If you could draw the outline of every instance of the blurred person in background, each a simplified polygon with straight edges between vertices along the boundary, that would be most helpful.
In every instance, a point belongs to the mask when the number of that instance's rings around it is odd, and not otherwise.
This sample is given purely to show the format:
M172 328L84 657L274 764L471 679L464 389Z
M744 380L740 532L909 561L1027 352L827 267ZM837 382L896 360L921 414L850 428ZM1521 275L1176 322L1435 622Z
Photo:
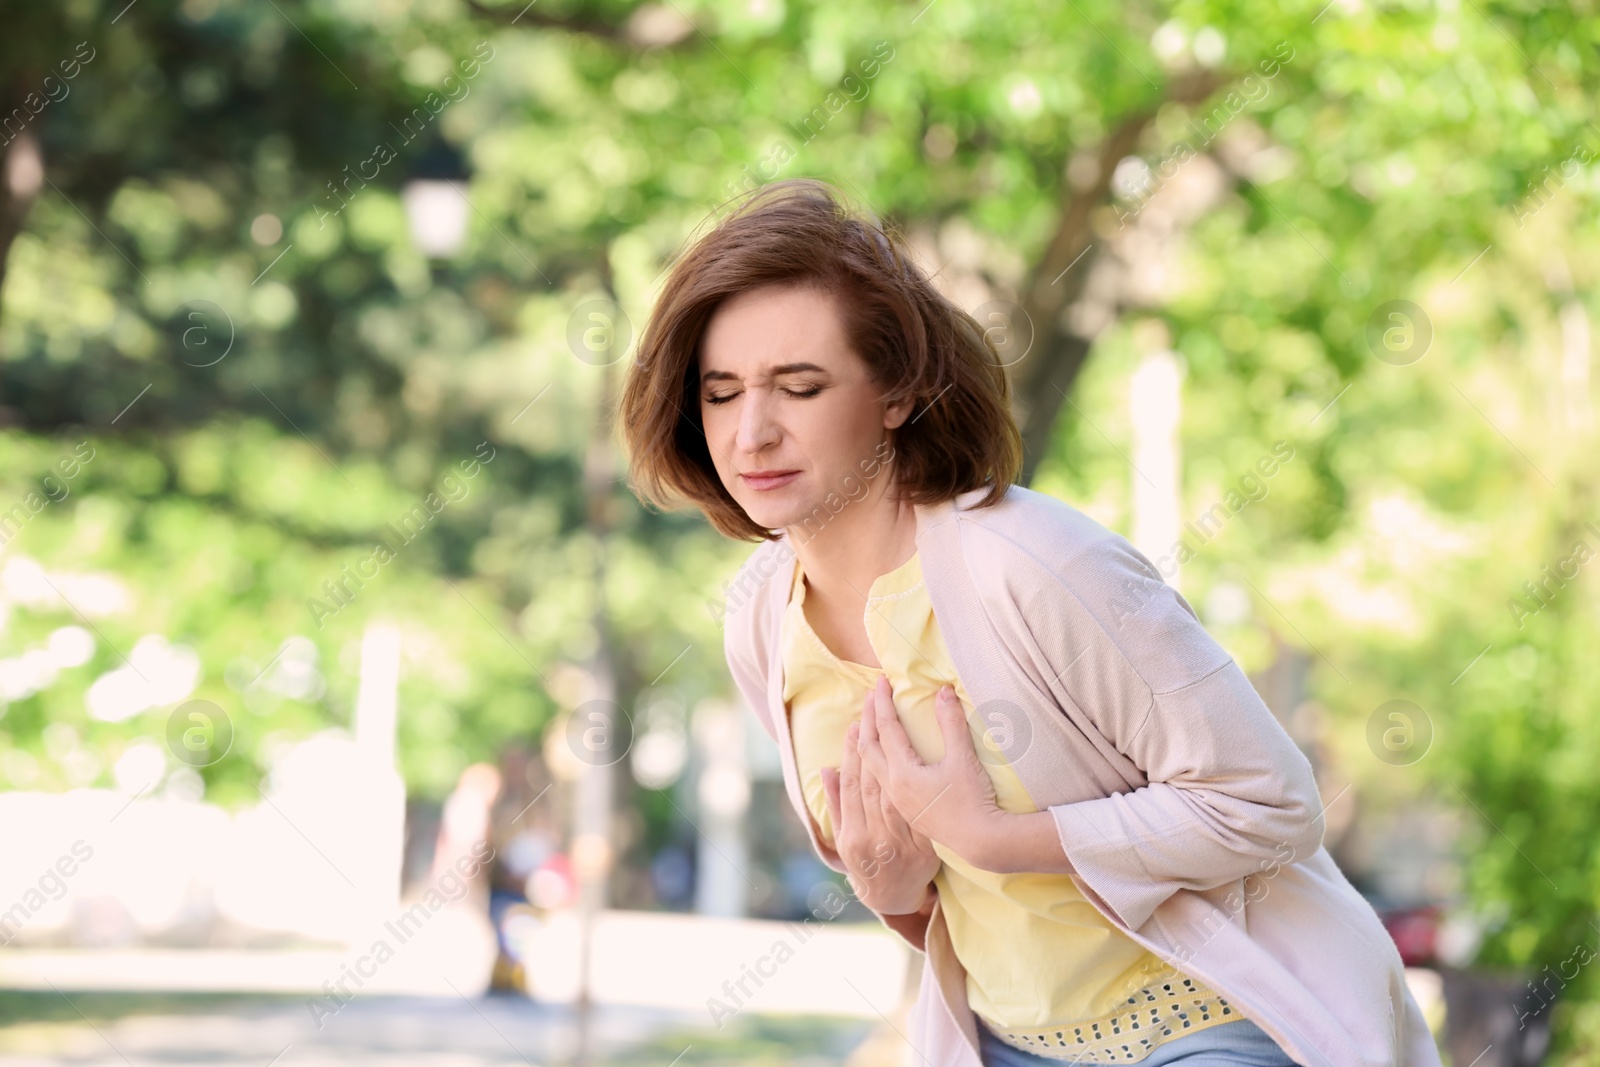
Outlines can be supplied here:
M1077 1064L1436 1067L1441 1061L1389 935L1322 846L1322 806L1310 767L1228 653L1207 634L1189 605L1125 539L1068 505L1014 484L1022 452L1001 360L981 325L938 293L895 235L849 209L826 183L797 178L758 188L676 261L662 289L619 403L636 493L660 507L690 501L727 537L762 542L725 590L725 650L733 680L779 749L787 793L821 860L847 876L858 898L925 958L909 1041L935 1067Z

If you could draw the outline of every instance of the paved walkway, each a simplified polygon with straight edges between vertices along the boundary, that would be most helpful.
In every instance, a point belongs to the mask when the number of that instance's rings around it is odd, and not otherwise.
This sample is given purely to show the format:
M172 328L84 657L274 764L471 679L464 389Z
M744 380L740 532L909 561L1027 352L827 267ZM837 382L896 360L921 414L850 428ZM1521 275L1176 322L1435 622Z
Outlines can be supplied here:
M0 1063L8 1067L139 1067L206 1064L221 1067L556 1067L576 1063L577 1035L572 1013L565 1008L542 1006L516 996L469 998L360 997L317 1028L303 998L248 996L190 996L0 991ZM841 1065L870 1038L875 1024L861 1019L740 1015L717 1031L703 1014L609 1007L597 1010L592 1030L597 1039L593 1067L692 1067L697 1064L763 1064L805 1067Z

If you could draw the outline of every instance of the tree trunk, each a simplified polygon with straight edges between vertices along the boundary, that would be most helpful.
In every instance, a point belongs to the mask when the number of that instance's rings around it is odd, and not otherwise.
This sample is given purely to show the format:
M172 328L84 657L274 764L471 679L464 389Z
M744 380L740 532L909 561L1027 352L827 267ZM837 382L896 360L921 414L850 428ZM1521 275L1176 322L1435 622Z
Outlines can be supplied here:
M22 229L28 212L43 182L43 161L38 141L31 129L24 129L0 149L0 293L3 293L10 247ZM9 109L0 114L10 114Z
M1056 419L1086 360L1093 339L1080 336L1062 323L1065 312L1081 297L1093 267L1101 252L1101 245L1092 242L1094 209L1108 202L1112 175L1118 162L1133 153L1157 110L1153 108L1128 116L1096 149L1095 175L1079 190L1064 182L1060 223L1032 274L1019 310L1034 332L1034 349L1012 368L1012 384L1025 448L1021 484L1029 484L1047 448ZM1229 79L1221 73L1205 72L1175 80L1168 101L1187 104L1203 101Z

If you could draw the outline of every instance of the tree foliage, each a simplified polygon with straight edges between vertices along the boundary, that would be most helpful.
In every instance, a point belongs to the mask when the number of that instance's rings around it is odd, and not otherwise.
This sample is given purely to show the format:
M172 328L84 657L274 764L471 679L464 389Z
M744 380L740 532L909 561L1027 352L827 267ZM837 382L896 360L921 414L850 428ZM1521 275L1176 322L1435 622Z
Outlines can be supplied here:
M279 740L349 720L355 649L367 618L397 617L407 633L400 754L412 788L437 795L466 762L538 732L563 706L560 666L593 654L598 596L629 707L660 689L684 704L727 691L713 601L740 557L691 516L642 511L596 438L623 357L670 259L740 191L782 176L824 176L905 232L951 296L1026 351L1013 368L1034 482L1129 530L1128 378L1146 353L1170 345L1184 364L1184 514L1206 511L1281 440L1294 450L1265 493L1183 563L1183 586L1246 665L1264 666L1279 639L1313 655L1313 688L1343 772L1397 798L1429 792L1461 810L1476 835L1462 892L1503 921L1483 947L1485 961L1537 965L1564 958L1594 918L1592 749L1596 602L1591 567L1526 599L1593 522L1593 342L1599 21L1591 4L1174 2L1153 6L722 2L668 4L293 0L69 0L0 6L1 185L0 507L22 503L27 519L0 555L10 612L0 643L18 659L70 624L93 631L93 658L0 705L0 784L57 787L103 780L123 746L164 729L165 705L113 723L86 714L88 689L152 634L196 651L202 696L236 717L238 749L206 773L212 795L246 797ZM462 158L469 237L460 253L430 261L409 236L402 191L446 154ZM336 613L309 604L483 447L495 457ZM1365 740L1373 709L1400 696L1427 710L1434 740L1425 761L1398 768L1375 758ZM21 561L36 561L67 596L101 574L126 588L126 605L98 614L49 597ZM615 301L615 347L598 356L578 342L598 301ZM1564 1040L1599 1062L1600 1020L1581 997ZM1393 300L1429 341L1384 349ZM95 455L68 479L60 465L83 441ZM300 676L270 665L287 648Z

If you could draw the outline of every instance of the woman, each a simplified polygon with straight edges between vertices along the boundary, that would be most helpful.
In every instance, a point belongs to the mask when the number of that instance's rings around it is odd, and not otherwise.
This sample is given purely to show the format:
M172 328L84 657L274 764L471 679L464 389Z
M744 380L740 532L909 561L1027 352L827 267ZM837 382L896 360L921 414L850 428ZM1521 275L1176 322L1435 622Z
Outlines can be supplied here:
M1014 485L1021 450L1004 375L978 324L939 295L893 237L849 212L823 183L796 179L761 188L674 264L629 373L620 409L637 492L658 505L688 499L727 537L763 541L732 584L724 610L725 650L735 683L779 748L787 792L824 863L846 874L857 897L925 958L909 1039L929 1067L1130 1063L1192 1067L1438 1067L1439 1058L1386 930L1322 848L1321 801L1309 766L1228 654L1206 634L1187 604L1125 540L1069 506Z

